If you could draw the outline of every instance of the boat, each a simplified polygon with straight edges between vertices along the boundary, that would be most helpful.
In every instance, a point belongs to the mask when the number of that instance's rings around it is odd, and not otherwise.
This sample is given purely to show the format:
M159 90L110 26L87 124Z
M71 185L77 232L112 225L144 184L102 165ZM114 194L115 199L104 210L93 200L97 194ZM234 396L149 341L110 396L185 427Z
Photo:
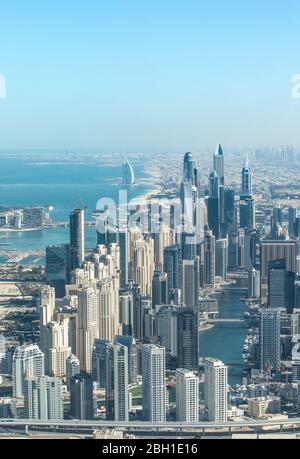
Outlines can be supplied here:
M10 242L0 242L0 246L8 246L13 244Z

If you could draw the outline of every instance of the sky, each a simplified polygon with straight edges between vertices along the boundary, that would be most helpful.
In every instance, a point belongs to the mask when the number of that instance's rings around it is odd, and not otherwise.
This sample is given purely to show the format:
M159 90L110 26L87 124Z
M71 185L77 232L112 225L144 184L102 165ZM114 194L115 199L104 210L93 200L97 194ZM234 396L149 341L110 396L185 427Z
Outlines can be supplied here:
M199 150L213 146L220 142L228 147L300 145L300 100L292 97L292 76L300 73L299 0L254 0L250 1L152 0L12 0L0 4L0 72L6 79L6 99L0 99L0 149L95 149L111 151L175 151Z

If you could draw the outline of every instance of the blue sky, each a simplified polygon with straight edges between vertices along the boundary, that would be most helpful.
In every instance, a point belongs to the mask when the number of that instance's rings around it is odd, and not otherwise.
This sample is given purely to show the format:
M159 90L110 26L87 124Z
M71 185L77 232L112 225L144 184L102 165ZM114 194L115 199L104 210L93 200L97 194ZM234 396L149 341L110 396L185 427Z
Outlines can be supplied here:
M292 76L300 73L299 1L253 0L248 2L234 1L123 0L60 0L13 0L1 3L0 18L0 73L5 75L7 83L7 98L0 100L0 149L11 148L96 148L100 150L200 150L220 142L228 146L284 145L289 143L299 147L300 99L291 98Z

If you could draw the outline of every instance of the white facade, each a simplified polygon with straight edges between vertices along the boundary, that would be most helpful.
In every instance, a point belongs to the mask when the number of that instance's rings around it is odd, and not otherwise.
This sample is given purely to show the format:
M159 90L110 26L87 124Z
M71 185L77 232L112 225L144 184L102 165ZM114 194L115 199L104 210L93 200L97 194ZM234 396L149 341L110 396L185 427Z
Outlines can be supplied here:
M165 363L165 348L150 344L143 345L142 362L142 367L143 383L142 387L143 391L143 415L144 419L153 422L164 422L166 419L166 387L165 374L166 370Z
M205 358L205 400L209 421L214 422L227 422L228 400L228 368L222 361L212 358Z
M14 397L24 397L25 382L25 378L34 377L39 377L44 375L44 355L38 346L34 344L24 345L16 348L13 356L13 393Z
M43 376L39 378L30 378L25 381L25 415L27 419L52 420L58 420L63 419L62 381L56 377Z
M176 369L176 420L182 422L186 422L197 423L199 420L199 379L197 375L190 371L185 369Z

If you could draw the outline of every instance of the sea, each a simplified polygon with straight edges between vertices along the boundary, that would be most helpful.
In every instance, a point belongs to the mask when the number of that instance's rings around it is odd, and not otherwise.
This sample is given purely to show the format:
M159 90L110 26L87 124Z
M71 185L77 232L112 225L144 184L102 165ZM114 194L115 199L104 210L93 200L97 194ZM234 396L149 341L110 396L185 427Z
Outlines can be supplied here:
M0 159L0 206L30 206L41 205L50 206L54 209L50 213L50 217L54 222L63 221L68 221L70 212L75 207L86 207L86 220L93 220L91 213L96 209L97 201L101 198L111 198L118 202L118 194L122 184L122 163L110 164L105 164L100 161L62 161L56 160L38 161L21 157L17 159ZM47 245L68 242L69 236L69 229L62 227L42 229L38 231L0 232L0 242L9 242L9 246L0 246L1 250L45 250ZM139 197L153 190L154 186L151 182L151 177L147 169L147 162L140 160L133 162L137 184L127 188L128 199ZM93 248L96 244L96 228L87 226L85 233L86 248ZM0 261L5 261L3 257Z

